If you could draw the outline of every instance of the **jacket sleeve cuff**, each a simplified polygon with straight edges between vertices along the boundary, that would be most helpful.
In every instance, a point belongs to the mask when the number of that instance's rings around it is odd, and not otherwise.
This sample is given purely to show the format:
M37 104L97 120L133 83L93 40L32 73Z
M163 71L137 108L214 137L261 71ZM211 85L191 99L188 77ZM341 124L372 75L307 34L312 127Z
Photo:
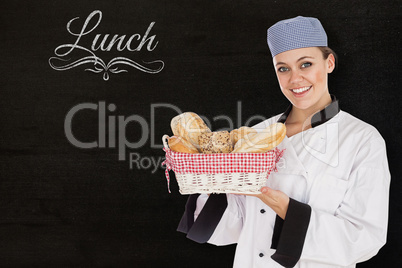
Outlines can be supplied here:
M183 216L180 222L177 230L184 233L187 233L187 238L199 243L203 243L207 242L212 235L222 216L227 206L227 199L226 194L211 194L208 199L202 210L198 216L196 221L194 223L194 213L196 206L196 202L199 195L197 194L195 195L190 195L190 196L187 202L185 211Z
M311 208L309 205L302 203L290 198L289 205L285 220L283 220L277 216L274 229L271 248L276 249L276 252L270 257L284 267L294 267L299 260L301 255L306 235L310 220Z

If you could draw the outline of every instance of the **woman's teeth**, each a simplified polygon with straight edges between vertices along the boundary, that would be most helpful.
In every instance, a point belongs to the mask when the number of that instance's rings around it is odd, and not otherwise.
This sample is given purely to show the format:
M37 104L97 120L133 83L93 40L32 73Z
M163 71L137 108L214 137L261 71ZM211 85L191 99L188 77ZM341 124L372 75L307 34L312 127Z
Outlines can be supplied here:
M310 86L306 87L305 87L294 89L290 89L295 93L301 93L306 91L310 89L312 87Z

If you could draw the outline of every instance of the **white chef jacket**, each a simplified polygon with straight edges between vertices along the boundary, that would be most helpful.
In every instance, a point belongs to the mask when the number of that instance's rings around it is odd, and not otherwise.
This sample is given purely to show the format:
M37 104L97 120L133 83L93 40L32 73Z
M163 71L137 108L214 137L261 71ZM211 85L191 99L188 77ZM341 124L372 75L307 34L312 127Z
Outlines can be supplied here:
M186 209L188 215L183 218L177 230L188 233L189 238L199 242L206 242L217 245L237 244L235 258L233 267L243 268L248 267L297 267L302 268L355 267L356 263L365 261L375 255L386 242L390 177L387 160L385 144L377 129L343 111L339 111L319 125L290 137L286 137L277 148L286 150L277 165L277 172L271 173L267 181L267 186L285 193L291 198L288 211L284 221L269 207L256 197L230 194L212 195L208 198L203 195L193 198L192 205L189 199ZM253 127L258 130L263 129L284 116L278 115ZM209 232L209 238L201 237ZM213 204L218 197L220 202Z

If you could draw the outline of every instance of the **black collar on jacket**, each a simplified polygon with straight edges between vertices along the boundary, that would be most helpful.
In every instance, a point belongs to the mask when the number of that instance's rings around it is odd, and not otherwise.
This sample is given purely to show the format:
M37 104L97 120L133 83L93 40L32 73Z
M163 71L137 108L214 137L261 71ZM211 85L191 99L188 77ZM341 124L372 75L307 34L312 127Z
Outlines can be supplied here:
M331 119L338 114L340 110L338 101L334 95L331 95L332 102L322 110L314 114L312 118L311 119L311 124L312 128L313 128L326 122ZM277 121L284 124L292 108L291 104L287 109L280 117Z

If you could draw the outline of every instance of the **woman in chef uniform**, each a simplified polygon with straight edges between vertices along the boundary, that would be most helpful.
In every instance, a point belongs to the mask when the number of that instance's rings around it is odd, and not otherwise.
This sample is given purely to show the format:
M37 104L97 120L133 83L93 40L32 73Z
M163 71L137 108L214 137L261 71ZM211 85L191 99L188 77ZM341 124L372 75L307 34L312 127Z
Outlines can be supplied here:
M187 202L185 212L177 230L186 233L188 238L201 243L206 242L217 245L237 244L234 267L244 268L259 267L318 267L355 267L357 263L365 261L373 257L386 242L390 177L384 140L376 129L339 108L338 100L329 93L327 78L336 65L334 53L327 46L327 35L318 19L300 16L291 19L280 21L268 29L268 43L273 59L274 68L282 91L291 104L285 112L254 126L258 131L276 122L283 122L287 128L287 136L277 148L286 150L277 167L278 171L271 174L260 194L252 195L221 194L203 195L191 195Z

